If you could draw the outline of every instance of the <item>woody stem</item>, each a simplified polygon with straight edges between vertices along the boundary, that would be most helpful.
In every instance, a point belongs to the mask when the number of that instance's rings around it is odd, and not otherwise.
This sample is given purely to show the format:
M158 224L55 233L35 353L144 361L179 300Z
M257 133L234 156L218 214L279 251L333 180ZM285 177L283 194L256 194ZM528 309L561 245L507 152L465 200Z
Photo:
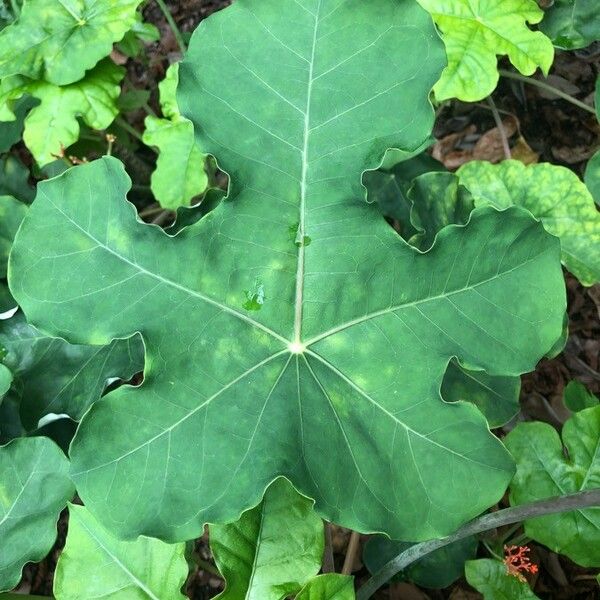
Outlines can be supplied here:
M357 592L356 600L367 600L384 584L397 573L403 570L413 563L434 551L464 538L506 525L545 515L596 506L600 506L600 488L552 498L513 507L486 514L468 523L453 534L445 538L431 540L415 544L398 555L386 564L365 583Z

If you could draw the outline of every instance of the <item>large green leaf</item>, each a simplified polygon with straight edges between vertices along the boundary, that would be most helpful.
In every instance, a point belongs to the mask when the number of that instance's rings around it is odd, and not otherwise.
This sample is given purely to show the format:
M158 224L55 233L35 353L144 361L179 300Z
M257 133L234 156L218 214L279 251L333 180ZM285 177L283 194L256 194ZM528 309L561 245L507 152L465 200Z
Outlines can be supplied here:
M160 151L156 169L152 175L151 185L155 196L163 207L175 210L180 206L189 205L191 199L205 191L208 184L208 178L204 168L204 156L195 142L192 122L180 115L176 102L175 93L178 81L179 62L169 67L165 79L159 84L161 105L164 118L146 116L143 140L146 144L156 146Z
M443 547L425 556L397 575L397 579L406 579L426 588L442 589L452 584L463 575L465 561L474 558L478 547L478 542L476 538L471 536ZM370 572L375 573L385 566L388 562L413 545L412 543L395 541L381 535L370 537L363 549L363 561Z
M8 270L12 290L33 325L74 342L102 344L140 330L146 341L145 381L139 388L121 387L93 406L83 419L70 450L79 494L93 513L123 538L143 532L175 541L198 536L204 522L230 521L259 501L267 485L278 475L287 476L301 493L316 500L316 510L327 519L361 531L384 530L393 537L415 540L443 535L499 500L513 472L512 461L474 405L444 403L438 393L448 361L456 355L466 367L497 375L516 375L532 368L561 334L566 299L557 243L527 211L514 207L501 213L490 207L474 211L467 227L446 227L429 253L420 253L399 237L365 198L361 173L378 165L387 147L416 148L428 134L434 117L426 98L443 65L443 50L427 14L415 3L389 0L242 0L205 20L192 39L188 58L182 63L179 102L182 113L192 119L201 147L217 157L231 179L229 196L202 219L173 237L138 220L134 208L124 201L130 183L118 161L107 157L40 184L39 196L17 235Z
M27 211L27 205L20 202L11 196L4 196L0 195L0 279L6 278L8 258L14 237Z
M582 48L600 39L600 19L599 6L597 0L555 0L545 12L543 20L540 25L540 29L551 38L555 46L565 49L573 49Z
M465 565L465 573L468 583L483 594L484 600L534 600L539 599L533 592L527 582L520 579L513 575L508 574L506 567L500 560L486 559L468 561Z
M296 600L354 600L355 596L354 591L353 579L350 577L332 573L316 576L308 583L296 597Z
M0 537L2 549L0 553L0 591L9 590L16 586L21 576L21 570L26 562L41 560L50 550L56 538L56 524L59 514L74 494L74 488L68 475L68 460L62 452L50 439L42 437L16 439L0 449Z
M49 337L27 324L21 314L17 313L14 317L0 322L0 346L3 350L4 356L2 361L13 373L15 390L21 399L20 408L21 420L27 430L35 429L40 419L49 413L66 414L78 421L92 403L100 397L108 381L117 377L128 379L143 368L143 349L139 337L123 340L116 340L105 346L72 345L62 339Z
M143 537L131 542L121 541L113 537L99 524L85 507L70 504L69 509L69 522L66 543L58 561L54 582L54 594L57 600L79 600L83 598L122 600L182 600L187 597L180 591L188 575L188 566L184 556L185 544L167 544L159 540Z
M136 9L142 0L25 0L19 19L0 33L0 78L16 75L21 75L34 79L43 79L56 85L67 85L82 79L86 71L92 68L102 59L110 54L113 43L121 39L136 22Z
M600 214L583 182L570 169L546 163L526 166L518 160L508 160L496 165L483 161L472 161L461 167L457 173L461 182L473 193L477 207L488 203L500 209L515 205L524 207L541 220L547 230L560 238L563 264L586 286L600 281Z
M565 423L562 433L562 442L557 432L549 425L541 422L521 423L506 437L506 444L517 462L517 472L510 487L510 502L515 505L587 489L596 489L600 487L600 405L577 412ZM555 514L529 520L525 522L526 535L584 566L600 566L600 507Z
M454 98L469 102L481 100L493 92L498 82L497 55L507 55L514 66L525 75L531 75L539 66L547 76L555 54L551 41L542 32L529 30L526 23L535 24L542 19L543 13L534 0L416 0L429 12L440 29L447 49L448 65L434 89L438 101Z
M217 565L227 582L225 591L218 597L222 600L281 600L298 592L320 569L324 547L323 522L313 510L313 502L297 493L286 479L278 479L268 488L260 505L242 514L239 520L231 524L210 526L210 543Z
M0 85L0 119L7 120L13 118L11 103L25 94L29 94L40 100L40 104L32 109L25 120L24 142L41 167L55 160L61 152L61 147L67 147L78 140L80 128L78 116L92 129L104 129L110 125L118 113L116 102L120 92L119 84L124 75L124 69L107 59L94 68L81 81L62 87L43 81L38 81L19 76L4 79Z

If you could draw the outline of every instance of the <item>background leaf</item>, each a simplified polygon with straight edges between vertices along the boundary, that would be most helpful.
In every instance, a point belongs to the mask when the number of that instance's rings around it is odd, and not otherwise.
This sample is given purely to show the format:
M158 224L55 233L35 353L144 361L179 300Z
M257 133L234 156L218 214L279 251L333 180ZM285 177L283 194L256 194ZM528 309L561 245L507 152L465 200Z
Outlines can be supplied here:
M120 600L182 600L187 597L180 591L188 576L188 566L184 556L185 544L167 544L155 539L141 537L131 542L118 540L110 535L93 517L85 507L70 504L68 532L65 546L58 561L54 582L54 594L57 600L78 600L85 598Z
M320 569L324 547L323 522L313 510L313 502L297 493L286 479L277 479L266 491L264 498L260 505L242 514L239 520L229 525L210 525L210 545L218 567L227 582L225 591L218 596L221 600L279 600L297 593Z
M508 160L496 165L482 161L472 161L461 167L457 173L462 184L468 188L475 198L476 206L490 204L499 208L515 205L524 207L541 220L547 230L560 238L563 264L586 286L600 281L600 215L586 187L572 170L560 166L544 163L526 166L515 160Z
M465 565L465 574L468 583L483 594L484 600L535 600L539 598L533 592L527 582L521 581L516 577L508 574L505 566L501 561L490 559L469 560Z
M578 412L585 409L597 406L600 402L597 397L593 394L581 383L577 381L571 381L564 387L563 397L566 407L573 412Z
M532 75L539 66L546 76L553 61L554 51L551 42L542 32L529 30L526 23L535 24L542 19L543 13L534 0L507 0L500 2L492 0L417 0L430 13L441 31L448 54L448 64L434 90L438 101L454 98L469 102L481 100L492 93L498 82L497 55L507 55L514 66L525 75Z
M2 551L0 555L0 591L9 590L16 586L21 576L21 570L26 562L41 560L50 550L56 539L56 524L59 514L74 493L74 488L68 476L68 460L59 448L48 438L35 437L15 440L0 448L0 472L2 476L0 483L0 538L2 542Z
M27 205L20 202L11 196L4 196L0 195L0 278L6 278L8 258L16 232L27 211Z
M553 41L554 45L560 48L569 50L581 48L589 45L593 42L600 39L600 20L598 16L598 3L594 0L555 0L545 11L544 17L539 28Z
M25 0L18 20L0 32L0 78L19 75L38 80L44 79L48 82L60 86L71 84L84 78L86 71L93 68L99 61L110 54L114 42L119 41L136 22L136 9L142 0L76 0L49 2L45 0Z
M549 425L539 422L521 423L506 437L506 444L517 463L517 472L510 486L510 503L516 505L546 498L600 487L600 457L597 452L600 447L600 405L576 413L563 425L562 442L556 431ZM600 566L600 507L538 517L525 522L526 535L584 566Z
M14 156L8 155L0 158L0 195L10 195L23 202L29 202L33 201L35 194L35 190L28 184L29 172L25 166Z

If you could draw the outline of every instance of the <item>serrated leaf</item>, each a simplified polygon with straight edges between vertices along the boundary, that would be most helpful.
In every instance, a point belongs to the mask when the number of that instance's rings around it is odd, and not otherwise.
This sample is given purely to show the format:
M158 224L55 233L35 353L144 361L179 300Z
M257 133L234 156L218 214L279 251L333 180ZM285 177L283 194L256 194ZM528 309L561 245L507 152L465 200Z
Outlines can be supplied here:
M205 157L196 144L192 122L180 115L175 96L178 80L179 62L169 66L165 79L159 84L162 113L167 118L159 118L149 115L145 120L144 143L157 147L159 151L156 170L152 173L151 186L155 196L163 207L174 210L181 206L189 205L191 199L204 192L208 184L208 178L204 166Z
M0 79L18 74L35 80L44 80L57 86L68 85L83 79L86 73L111 52L113 43L119 41L136 22L136 9L142 0L62 0L50 2L46 0L25 0L19 19L0 33Z
M484 600L539 600L526 581L522 581L516 577L507 573L506 566L498 560L489 559L469 560L465 565L465 572L466 578L469 584L483 594Z
M105 346L72 345L61 339L47 336L27 324L21 313L17 313L13 318L0 322L0 345L4 350L3 362L13 373L16 388L21 399L20 413L22 422L27 430L35 429L40 419L49 413L66 414L75 420L80 420L84 413L101 395L109 381L117 378L128 379L143 368L143 347L139 337L114 341Z
M510 486L510 500L513 506L546 498L600 487L600 405L576 413L563 425L562 440L551 425L539 422L521 423L506 437L506 444L517 463L517 472ZM600 508L591 508L554 514L525 521L525 532L527 536L547 546L557 553L564 554L577 563L584 566L600 566Z
M60 155L62 147L68 147L78 139L80 127L77 120L79 116L91 129L104 129L110 125L118 113L116 102L120 92L119 84L124 75L125 70L107 59L92 70L81 81L62 87L42 81L37 81L18 76L3 79L0 85L0 107L4 104L4 111L0 118L5 119L10 117L11 110L10 103L27 93L40 100L40 104L31 110L25 120L23 140L41 167L53 161Z
M546 76L555 57L551 41L543 33L529 29L526 25L539 23L544 14L534 0L507 0L500 2L496 0L417 0L432 16L442 34L448 55L448 64L434 90L438 102L452 98L470 102L479 101L492 93L498 82L497 55L507 55L513 65L524 75L532 75L539 66Z
M539 218L550 233L560 238L563 264L584 284L588 286L600 281L600 214L583 182L570 169L547 163L534 164L527 166L517 160L508 160L496 165L483 161L472 161L462 166L457 173L462 184L468 188L475 198L476 207L489 204L502 209L513 205L522 206Z
M296 597L296 600L354 600L355 596L353 582L353 578L351 577L333 573L329 573L314 577Z
M600 402L600 400L593 394L581 383L577 381L570 381L565 387L563 393L563 400L566 407L573 412L578 412L585 409L597 406Z
M443 380L441 391L442 397L449 402L462 400L471 402L476 405L485 416L491 428L501 427L513 418L519 411L520 378L516 377L491 376L482 371L470 371L461 367L454 359L449 365Z
M463 575L465 561L474 558L477 550L478 542L476 538L471 536L445 546L425 556L403 571L397 574L394 579L411 581L422 587L437 589L448 587ZM364 547L363 554L363 561L369 572L373 574L380 570L388 562L413 545L408 542L402 542L391 540L384 536L378 535L370 537Z
M122 541L113 537L99 524L85 507L70 504L68 532L65 546L57 563L53 591L57 600L78 600L85 598L120 600L182 600L187 597L180 591L188 575L188 568L184 553L186 544L168 544L152 538L140 537L133 542Z
M14 197L23 202L31 202L35 195L35 190L28 184L29 173L28 169L14 156L8 155L4 157L0 157L0 195L9 195Z
M6 278L8 258L16 232L26 214L27 206L11 196L4 196L0 195L0 278Z
M221 600L280 600L297 593L320 569L324 547L324 537L323 522L313 510L313 502L298 494L286 479L278 479L268 488L260 505L242 514L239 520L231 524L210 526L210 545L218 567L226 581L225 591L217 597Z
M499 500L512 474L511 461L475 406L443 403L438 393L448 361L455 355L466 367L485 370L492 375L515 375L532 368L561 334L566 299L557 241L522 208L499 212L489 206L474 212L468 226L445 228L432 250L424 255L405 243L364 198L361 175L379 165L387 147L414 149L429 135L433 114L426 98L443 65L443 49L427 14L417 4L392 0L285 0L241 1L205 20L192 39L188 56L182 65L178 100L183 114L193 120L199 143L231 177L229 197L202 219L173 237L136 219L135 209L124 201L130 183L118 161L107 157L40 184L41 194L18 232L9 268L11 287L31 323L75 342L102 344L140 330L146 341L145 381L139 388L122 387L95 404L85 416L71 447L74 474L82 500L99 519L123 538L145 533L176 541L198 536L204 522L227 522L258 502L267 486L279 474L288 478L301 493L316 500L316 509L324 518L361 531L384 530L394 537L414 540L444 535ZM263 286L263 304L258 312L244 309L248 291Z
M0 555L0 591L9 590L16 586L21 576L21 570L26 562L41 560L50 550L56 539L56 524L59 514L73 495L75 490L68 475L68 460L62 452L50 439L42 437L16 439L0 449L0 537L2 544Z
M581 48L589 45L593 42L600 39L600 17L598 4L596 0L554 0L551 6L545 10L544 17L539 27L553 42L556 47L569 50Z

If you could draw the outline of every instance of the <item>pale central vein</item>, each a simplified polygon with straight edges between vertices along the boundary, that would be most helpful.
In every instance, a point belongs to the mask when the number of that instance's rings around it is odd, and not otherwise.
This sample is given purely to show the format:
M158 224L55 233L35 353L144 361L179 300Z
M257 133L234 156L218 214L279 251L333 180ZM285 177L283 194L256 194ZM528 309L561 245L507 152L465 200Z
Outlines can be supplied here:
M301 338L305 261L305 215L308 167L308 157L310 130L310 112L314 73L314 67L321 0L319 0L315 17L311 55L309 65L307 95L306 107L304 113L304 125L302 157L302 167L300 183L300 198L298 236L299 244L298 261L296 277L295 312L294 317L294 343L301 344Z

